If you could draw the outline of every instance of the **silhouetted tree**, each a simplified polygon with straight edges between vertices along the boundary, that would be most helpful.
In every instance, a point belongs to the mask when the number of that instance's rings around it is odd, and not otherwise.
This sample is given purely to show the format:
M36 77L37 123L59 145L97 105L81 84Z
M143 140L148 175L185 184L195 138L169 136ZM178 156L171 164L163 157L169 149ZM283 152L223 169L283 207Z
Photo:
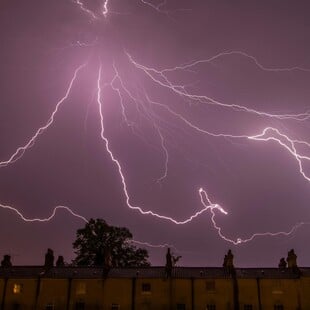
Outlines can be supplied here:
M150 264L148 260L148 254L147 250L135 246L129 241L133 238L131 232L126 228L117 227L108 225L103 219L90 219L90 221L86 224L84 228L77 230L76 239L73 244L75 251L76 257L73 263L79 265L114 267L134 267L149 266Z

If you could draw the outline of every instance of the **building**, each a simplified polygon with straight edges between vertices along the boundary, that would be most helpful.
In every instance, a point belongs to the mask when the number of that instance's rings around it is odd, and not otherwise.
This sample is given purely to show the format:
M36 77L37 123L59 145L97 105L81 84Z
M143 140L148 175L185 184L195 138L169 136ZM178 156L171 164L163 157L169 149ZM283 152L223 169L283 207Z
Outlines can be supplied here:
M20 266L4 266L0 268L0 301L1 309L44 309L48 310L57 309L131 309L139 310L148 309L171 309L182 310L187 309L226 310L230 309L255 310L310 309L310 268L293 268L279 265L279 268L235 268L228 263L226 256L223 267L175 267L171 266L161 267L127 268L72 267Z

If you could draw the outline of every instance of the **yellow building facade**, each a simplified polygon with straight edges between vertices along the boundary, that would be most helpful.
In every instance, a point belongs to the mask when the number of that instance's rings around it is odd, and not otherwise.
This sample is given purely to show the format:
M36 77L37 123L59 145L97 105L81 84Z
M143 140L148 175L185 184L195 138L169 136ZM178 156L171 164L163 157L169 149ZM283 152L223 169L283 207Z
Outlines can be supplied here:
M165 267L125 268L112 268L107 271L103 268L81 267L55 267L47 269L43 267L20 266L5 268L0 268L0 301L1 309L44 309L48 310L61 309L110 309L149 310L153 309L200 310L238 309L243 310L283 310L310 309L310 268L299 268L298 272L289 268L234 268L232 272L224 268L190 267L173 267L171 272L168 276Z

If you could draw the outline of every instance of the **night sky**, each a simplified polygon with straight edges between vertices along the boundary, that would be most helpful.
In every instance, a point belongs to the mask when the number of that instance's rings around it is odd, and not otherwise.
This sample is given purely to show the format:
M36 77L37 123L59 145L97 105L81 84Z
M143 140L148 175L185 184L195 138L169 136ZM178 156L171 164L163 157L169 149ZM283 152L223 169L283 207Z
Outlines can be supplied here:
M164 3L154 0L111 0L107 2L107 12L103 12L104 0L83 0L83 6L72 0L0 0L0 7L0 212L0 255L11 254L13 264L42 264L46 248L51 248L68 262L74 257L72 246L77 229L84 226L85 222L61 208L49 222L26 222L15 212L2 206L14 207L27 219L43 219L49 217L56 206L65 206L85 218L104 218L109 224L129 227L135 240L156 245L169 244L175 246L174 253L181 255L180 265L221 266L224 255L230 247L235 255L235 266L277 266L279 260L292 248L297 252L299 265L309 266L310 200L310 125L310 6L309 1L263 0L256 1L240 0L168 0ZM199 189L206 191L213 206L189 222L182 225L128 208L118 165L110 155L120 164L132 205L181 222L203 209ZM46 125L60 99L64 97L75 71L82 64L67 98L62 102L49 127L39 135L30 148L9 160L19 147L25 146L40 128ZM147 247L153 265L164 265L165 248ZM255 233L292 232L287 234L257 236L245 243L234 244L223 239L234 241L250 239ZM101 67L100 90L100 117L97 79ZM216 224L220 231L214 228L212 213ZM221 213L219 206L229 214Z

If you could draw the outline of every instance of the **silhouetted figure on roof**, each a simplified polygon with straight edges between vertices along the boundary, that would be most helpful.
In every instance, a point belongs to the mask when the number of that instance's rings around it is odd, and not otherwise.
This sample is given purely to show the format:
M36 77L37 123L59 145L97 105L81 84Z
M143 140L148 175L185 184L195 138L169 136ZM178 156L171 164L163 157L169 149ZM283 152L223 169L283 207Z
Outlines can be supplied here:
M288 253L287 259L287 263L288 267L289 268L293 270L293 272L299 273L300 272L298 267L297 264L297 256L294 251L294 249L291 249Z
M11 256L9 255L4 255L3 260L1 262L1 267L7 268L12 267L11 258Z
M224 257L223 267L225 268L226 272L230 275L234 275L234 273L235 271L233 262L234 256L232 253L233 252L229 249L227 253Z
M287 264L284 257L283 256L280 260L279 264L278 265L279 269L283 270L286 269L287 265Z
M53 250L49 248L47 251L47 253L45 255L45 262L44 267L48 269L53 267L54 265L54 257Z
M58 256L58 258L56 262L56 267L64 267L65 265L64 261L64 257L62 256Z
M172 256L170 250L170 248L167 249L166 258L166 265L165 267L166 271L166 275L169 277L171 277L172 271L173 262L172 261Z

